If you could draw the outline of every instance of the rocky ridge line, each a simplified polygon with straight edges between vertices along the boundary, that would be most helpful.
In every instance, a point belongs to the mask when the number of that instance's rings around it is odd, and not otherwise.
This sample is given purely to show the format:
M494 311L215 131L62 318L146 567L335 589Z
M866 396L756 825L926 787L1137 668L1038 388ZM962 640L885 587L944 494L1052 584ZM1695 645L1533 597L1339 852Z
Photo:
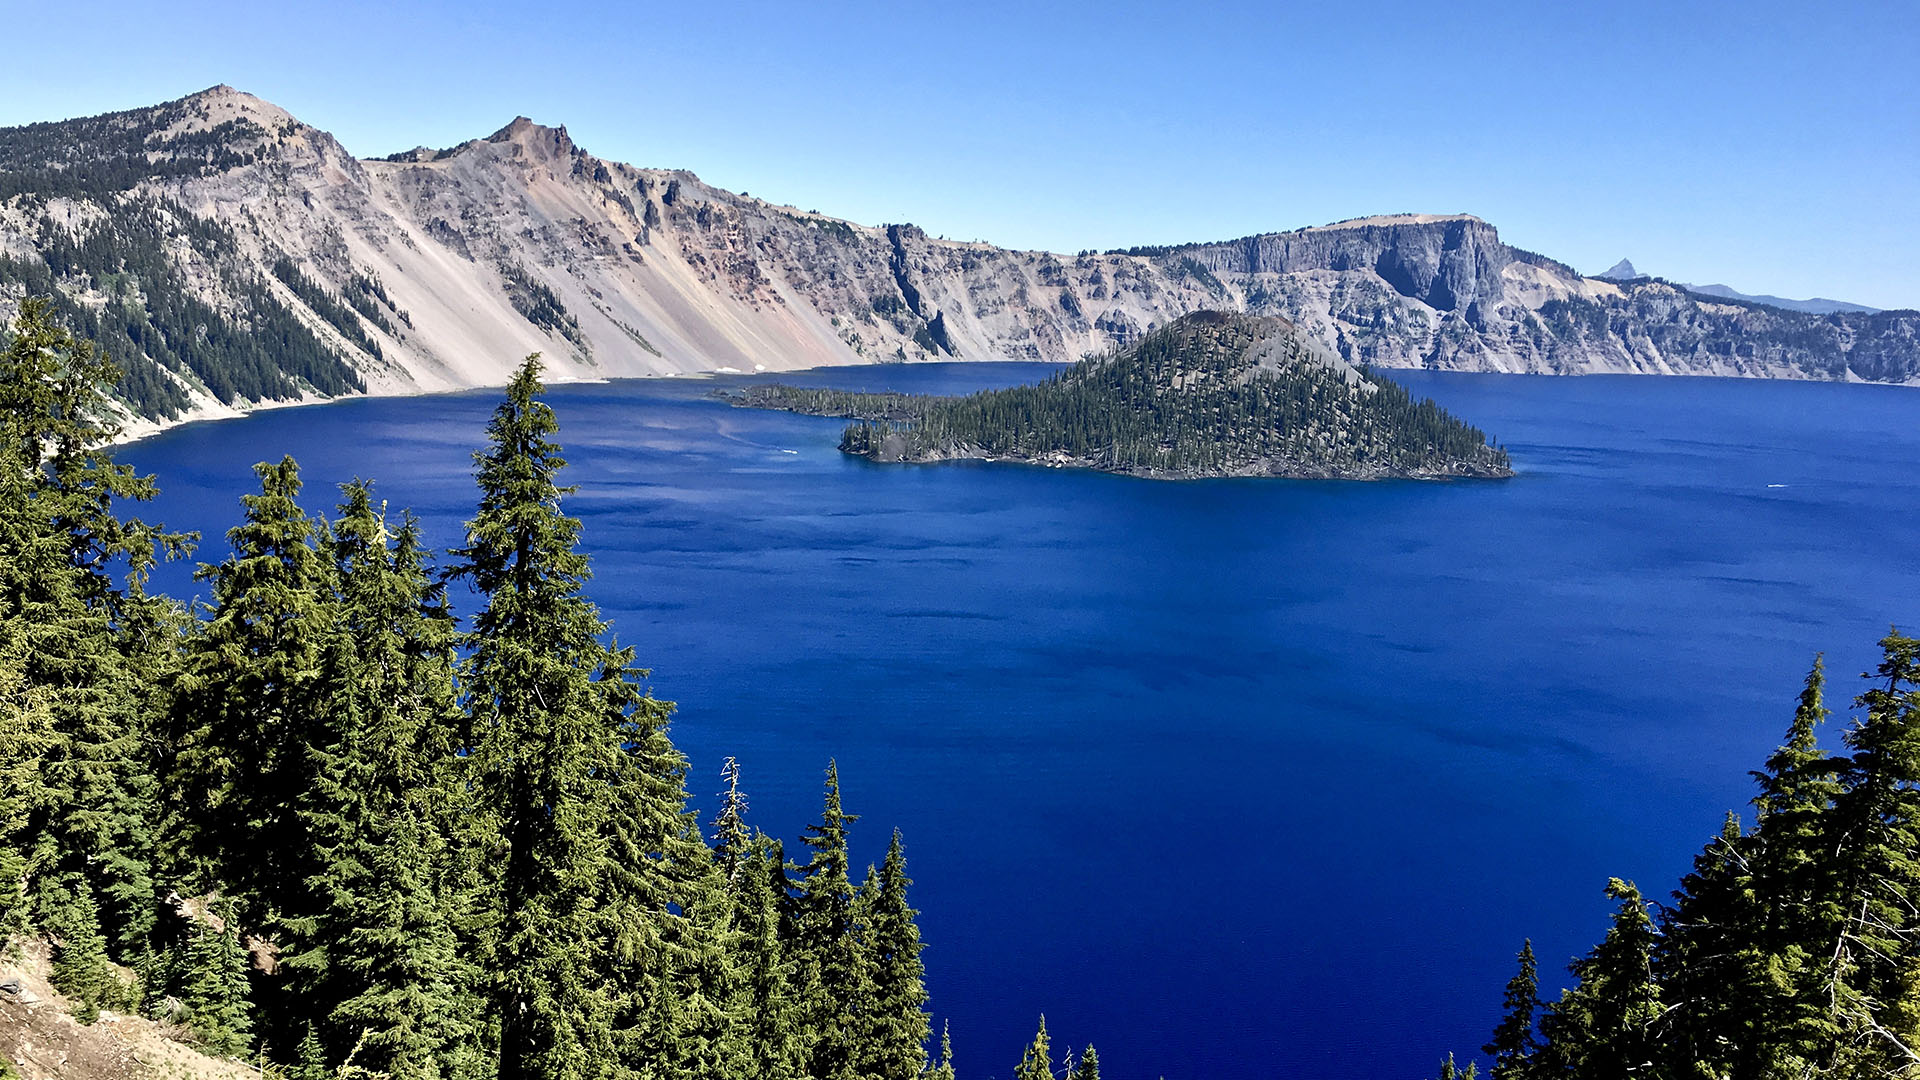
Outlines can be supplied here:
M1193 310L1222 309L1285 317L1342 359L1379 366L1501 372L1694 374L1913 382L1920 378L1920 315L1910 311L1818 315L1695 295L1660 279L1608 282L1503 243L1492 225L1469 215L1390 215L1219 242L1065 256L938 239L911 225L866 226L712 187L686 171L640 168L594 157L567 134L520 117L485 139L369 162L273 105L223 85L159 107L0 131L0 316L36 288L58 291L71 314L111 329L130 373L132 430L344 393L406 394L502 383L527 352L542 351L556 380L940 359L1069 361L1131 343ZM274 342L265 359L232 360L247 339ZM194 327L213 328L212 345L193 341Z

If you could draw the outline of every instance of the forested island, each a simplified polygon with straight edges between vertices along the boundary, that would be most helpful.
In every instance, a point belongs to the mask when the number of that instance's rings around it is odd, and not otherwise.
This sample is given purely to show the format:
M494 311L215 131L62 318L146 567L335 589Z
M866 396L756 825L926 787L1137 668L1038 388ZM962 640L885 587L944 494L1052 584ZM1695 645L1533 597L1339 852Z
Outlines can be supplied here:
M882 462L930 462L958 459L985 459L1082 468L1163 479L1241 476L1349 479L1511 477L1509 455L1429 399L1417 401L1401 386L1328 353L1284 318L1207 311L1185 316L1122 350L1083 360L1034 386L992 390L957 398L772 386L753 387L726 395L734 404L853 419L840 441L841 451Z
M157 485L109 456L115 364L56 320L52 303L29 298L0 346L0 969L0 1076L137 1077L131 1032L169 1047L165 1076L247 1075L306 1080L953 1080L951 1042L930 1055L931 1020L901 836L877 866L852 866L838 771L827 763L821 815L792 852L748 822L739 764L728 759L718 819L702 823L688 805L688 764L667 735L671 712L583 591L591 576L578 519L567 516L556 415L543 401L538 357L527 358L494 414L475 460L476 508L460 547L436 560L412 516L388 511L365 480L343 485L331 516L307 508L296 462L261 463L223 554L198 568L209 599L190 606L146 588L155 561L189 556L198 540L128 515ZM1021 1080L1098 1080L1098 1054L1055 1055L1043 1024L1014 1073ZM445 582L470 587L479 610L457 618Z

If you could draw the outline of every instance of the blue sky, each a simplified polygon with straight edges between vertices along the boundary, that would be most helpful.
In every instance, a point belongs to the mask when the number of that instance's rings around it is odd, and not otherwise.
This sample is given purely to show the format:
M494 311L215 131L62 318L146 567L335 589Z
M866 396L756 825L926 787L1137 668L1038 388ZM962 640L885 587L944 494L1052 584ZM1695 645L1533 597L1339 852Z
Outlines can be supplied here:
M1221 3L633 3L142 3L77 0L8 12L13 46L0 70L0 125L146 105L225 81L278 103L366 156L484 136L518 114L567 127L595 154L642 165L690 168L719 185L869 223L911 220L940 235L1059 250L1225 238L1388 211L1476 212L1510 241L1596 273L1624 255L1663 277L1798 297L1816 294L1884 306L1920 305L1920 3L1520 3L1327 0L1301 5Z

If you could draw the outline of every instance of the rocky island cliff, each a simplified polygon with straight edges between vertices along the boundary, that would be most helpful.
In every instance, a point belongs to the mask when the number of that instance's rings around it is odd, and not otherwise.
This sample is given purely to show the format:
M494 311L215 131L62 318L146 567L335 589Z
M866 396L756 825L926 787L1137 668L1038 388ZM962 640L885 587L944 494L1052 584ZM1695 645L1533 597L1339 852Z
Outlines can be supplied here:
M1127 346L1194 310L1227 310L1284 317L1326 351L1354 364L1503 372L1696 374L1913 382L1920 379L1920 315L1912 311L1811 313L1698 294L1656 279L1601 280L1504 243L1493 226L1470 215L1394 214L1219 242L1064 255L938 239L909 224L865 225L708 186L691 173L608 162L574 143L566 130L518 118L486 138L367 161L271 103L222 85L161 106L0 130L0 318L28 294L54 295L62 317L103 344L125 371L119 396L135 431L273 404L349 395L414 393L503 383L527 352L542 351L556 379L797 368L876 361L1017 359L1065 362Z
M1161 479L1255 476L1336 479L1511 477L1509 457L1480 432L1428 400L1416 402L1403 387L1335 356L1284 318L1204 311L1182 317L1122 350L1084 360L1038 384L948 398L759 385L725 395L737 405L852 418L840 450L879 462L930 462L973 459L1083 468Z

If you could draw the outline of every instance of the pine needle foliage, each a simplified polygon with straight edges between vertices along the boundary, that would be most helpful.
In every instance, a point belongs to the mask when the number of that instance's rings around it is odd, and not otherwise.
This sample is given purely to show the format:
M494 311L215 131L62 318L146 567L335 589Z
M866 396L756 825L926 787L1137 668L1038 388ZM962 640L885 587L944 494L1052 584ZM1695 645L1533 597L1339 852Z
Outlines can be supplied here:
M1669 906L1649 907L1633 886L1614 880L1607 892L1619 904L1607 938L1571 967L1576 982L1530 1024L1531 955L1523 952L1521 973L1509 984L1505 1016L1485 1051L1493 1057L1495 1075L1525 1080L1650 1077L1678 1080L1861 1080L1920 1075L1920 827L1920 642L1893 630L1880 643L1882 659L1853 703L1856 713L1844 736L1845 754L1822 750L1817 731L1827 718L1825 667L1816 657L1781 745L1756 773L1755 823L1747 829L1733 813L1695 861Z

